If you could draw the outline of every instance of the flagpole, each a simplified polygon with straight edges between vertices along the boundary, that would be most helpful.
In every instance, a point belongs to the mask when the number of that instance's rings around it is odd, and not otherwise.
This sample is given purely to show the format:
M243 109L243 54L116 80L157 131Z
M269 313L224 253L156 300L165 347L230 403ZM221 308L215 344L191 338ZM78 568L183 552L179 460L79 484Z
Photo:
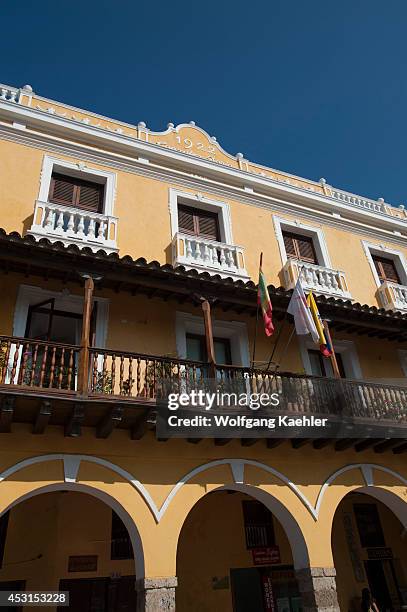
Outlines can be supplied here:
M254 368L255 358L256 346L258 329L259 313L260 305L258 297L259 293L259 289L257 292L257 302L256 317L255 330L253 346L252 364L252 368ZM261 270L262 266L263 256L263 252L260 253L260 258L259 269Z
M324 330L325 333L332 350L332 353L330 357L334 374L335 378L341 378L341 376L333 344L331 337L329 328L327 320L323 320L323 324Z
M277 348L280 338L285 327L285 325L287 321L287 314L286 312L280 328L277 335L276 341L275 341L271 355L267 365L266 371L268 371L272 362L273 357Z
M294 326L287 341L286 345L285 345L282 353L280 356L279 362L276 366L274 373L274 377L277 373L278 368L279 369L283 359L285 357L288 347L290 344L296 330L295 331L295 326Z

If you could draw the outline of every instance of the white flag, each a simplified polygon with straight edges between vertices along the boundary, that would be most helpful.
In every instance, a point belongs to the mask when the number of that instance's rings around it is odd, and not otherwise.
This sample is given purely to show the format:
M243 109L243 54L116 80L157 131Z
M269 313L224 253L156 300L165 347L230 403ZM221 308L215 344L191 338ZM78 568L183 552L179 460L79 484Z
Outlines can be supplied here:
M319 339L319 335L310 310L307 303L304 291L301 284L300 279L298 279L287 309L288 313L292 314L294 318L296 331L297 335L304 335L311 334L314 342L318 343Z

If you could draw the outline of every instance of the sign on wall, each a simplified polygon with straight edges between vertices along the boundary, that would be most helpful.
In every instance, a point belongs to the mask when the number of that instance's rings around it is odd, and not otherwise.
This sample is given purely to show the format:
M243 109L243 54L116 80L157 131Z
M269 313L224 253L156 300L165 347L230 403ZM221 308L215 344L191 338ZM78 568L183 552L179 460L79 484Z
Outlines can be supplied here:
M275 606L274 597L271 578L268 574L263 574L262 577L263 592L264 600L264 610L267 612L275 612Z
M279 547L276 545L268 547L257 547L252 549L253 561L254 565L266 565L277 564L281 562L280 553Z
M79 556L70 556L68 563L68 572L76 572L97 571L97 555L83 555Z

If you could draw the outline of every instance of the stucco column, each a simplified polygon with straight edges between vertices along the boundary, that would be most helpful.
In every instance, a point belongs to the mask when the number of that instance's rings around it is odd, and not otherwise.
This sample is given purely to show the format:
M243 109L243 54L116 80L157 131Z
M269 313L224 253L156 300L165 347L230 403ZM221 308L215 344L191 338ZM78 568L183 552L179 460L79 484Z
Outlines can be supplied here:
M311 567L295 571L300 592L301 594L304 612L339 612L339 606L337 597L336 582L336 572L334 567Z
M147 578L137 581L137 612L171 612L175 611L175 589L177 585L177 578L174 576L172 577Z

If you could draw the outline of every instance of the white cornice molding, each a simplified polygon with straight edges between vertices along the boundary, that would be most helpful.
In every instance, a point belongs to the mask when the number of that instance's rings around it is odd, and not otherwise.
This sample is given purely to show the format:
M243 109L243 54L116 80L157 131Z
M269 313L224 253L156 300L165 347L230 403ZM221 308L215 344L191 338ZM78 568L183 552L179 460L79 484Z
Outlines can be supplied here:
M158 145L133 138L120 134L107 132L104 129L84 124L78 121L70 120L54 115L48 115L42 111L6 102L0 100L0 112L7 111L22 123L27 124L27 120L32 119L33 127L46 126L59 133L63 132L84 141L105 146L108 142L116 148L121 147L124 153L135 155L152 160L170 162L177 166L185 167L191 173L206 171L208 177L228 177L230 183L253 188L254 193L257 187L263 190L268 187L271 196L273 193L322 209L329 205L332 213L343 213L352 218L359 218L374 219L379 223L395 228L399 231L407 232L407 226L406 222L390 216L381 215L377 213L356 208L331 198L306 189L289 185L270 178L257 175L237 169L226 167L193 155L167 149Z
M293 199L283 199L255 192L248 192L243 187L222 183L201 175L159 165L155 163L145 164L144 160L98 149L94 147L28 129L22 131L0 122L0 138L46 151L64 155L147 177L210 193L214 195L267 209L271 212L289 214L313 221L340 228L377 239L385 240L406 248L406 235L400 235L401 230L407 231L405 223L395 218L382 216L350 207L322 196L319 199L325 210L294 202ZM327 204L344 210L362 218L358 221L350 217L339 216L334 210L326 211ZM235 170L242 176L247 178L249 174ZM285 196L289 190L285 184L284 188Z
M400 220L395 217L357 208L328 196L324 196L309 189L291 185L285 182L227 166L191 154L187 154L152 143L115 132L110 132L100 127L90 125L78 120L68 119L52 113L48 114L43 111L2 100L0 100L0 114L8 113L20 125L26 125L30 118L33 127L45 126L58 134L64 133L74 135L79 141L100 144L106 148L107 143L113 144L116 151L120 146L123 151L144 159L155 159L186 168L188 173L194 173L205 170L208 176L223 177L228 177L230 183L241 185L255 192L257 187L290 197L298 201L309 203L318 208L326 208L327 203L333 213L343 213L352 218L362 217L369 218L375 218L380 224L389 225L400 231L407 232L407 225L406 220ZM219 150L223 150L214 138L209 136L203 129L193 126L215 142ZM176 128L168 128L168 132L187 126L192 124L182 124ZM148 132L152 134L160 134L160 132ZM233 157L229 153L225 152L229 157Z

